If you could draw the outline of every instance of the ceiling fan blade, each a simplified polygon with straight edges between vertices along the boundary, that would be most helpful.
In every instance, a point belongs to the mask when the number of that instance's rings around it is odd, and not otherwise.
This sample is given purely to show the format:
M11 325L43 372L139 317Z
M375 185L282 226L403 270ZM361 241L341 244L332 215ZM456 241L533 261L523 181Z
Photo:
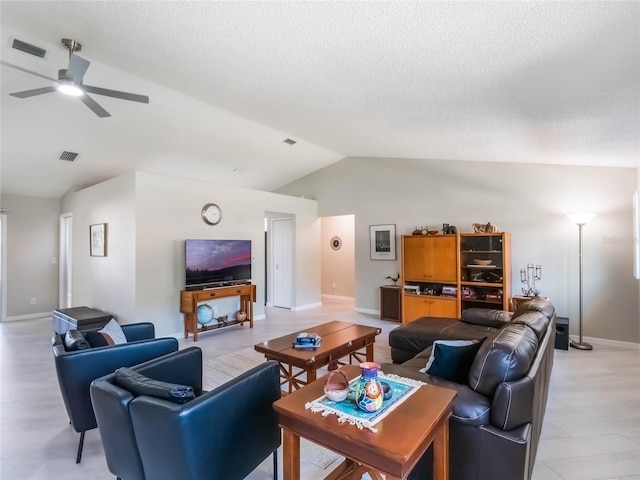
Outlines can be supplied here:
M49 86L51 87L46 87L25 91L12 93L9 95L19 98L26 98L38 95L55 92L58 89L54 86Z
M81 84L84 76L90 64L89 61L75 54L71 54L69 60L69 64L67 70L66 79L71 81L79 85Z
M56 79L54 79L38 73L24 68L7 62L2 60L0 60L0 64L16 70L36 76L47 80L52 81L57 83L59 81Z
M87 92L116 98L144 103L149 104L149 97L145 95L142 95L119 91L113 90L92 86L87 85L83 85L82 88Z
M102 107L90 97L86 93L76 98L78 98L98 116L101 118L110 117L111 115Z

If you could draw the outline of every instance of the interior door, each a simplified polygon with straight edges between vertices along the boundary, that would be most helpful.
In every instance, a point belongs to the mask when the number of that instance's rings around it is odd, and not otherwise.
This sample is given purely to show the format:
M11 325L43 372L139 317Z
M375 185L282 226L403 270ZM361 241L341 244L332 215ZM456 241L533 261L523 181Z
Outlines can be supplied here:
M59 246L59 308L68 308L72 306L72 230L73 220L71 212L59 216Z
M293 227L291 219L275 219L272 221L273 269L273 281L272 285L273 303L275 307L292 308L293 286Z
M0 213L0 322L6 321L7 311L7 260L7 215L3 213Z

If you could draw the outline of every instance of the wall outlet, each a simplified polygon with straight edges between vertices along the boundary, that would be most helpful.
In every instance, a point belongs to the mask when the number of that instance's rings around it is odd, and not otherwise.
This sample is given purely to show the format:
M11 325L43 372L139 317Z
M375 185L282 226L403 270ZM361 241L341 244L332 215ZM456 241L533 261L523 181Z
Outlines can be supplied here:
M336 282L332 283L332 288L335 289L336 287L336 283L334 283Z
M36 298L34 297L32 297L30 301L31 306L32 305L35 305L36 303Z
M55 257L51 257L51 264L56 264L57 262L57 258Z

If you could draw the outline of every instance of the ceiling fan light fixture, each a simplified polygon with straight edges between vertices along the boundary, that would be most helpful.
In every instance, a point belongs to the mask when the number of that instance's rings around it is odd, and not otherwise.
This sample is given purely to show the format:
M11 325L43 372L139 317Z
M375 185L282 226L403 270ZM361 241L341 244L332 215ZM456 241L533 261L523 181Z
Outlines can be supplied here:
M82 89L78 86L72 83L69 82L65 83L59 83L57 87L58 91L67 95L78 97L84 94Z

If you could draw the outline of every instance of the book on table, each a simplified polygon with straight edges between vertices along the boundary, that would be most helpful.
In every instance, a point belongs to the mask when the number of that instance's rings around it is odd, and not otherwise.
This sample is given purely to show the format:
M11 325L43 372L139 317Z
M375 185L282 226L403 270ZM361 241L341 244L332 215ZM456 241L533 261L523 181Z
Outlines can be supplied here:
M319 347L321 343L321 337L316 333L302 332L297 335L294 345L295 348L303 348L301 349L309 348L313 349Z

